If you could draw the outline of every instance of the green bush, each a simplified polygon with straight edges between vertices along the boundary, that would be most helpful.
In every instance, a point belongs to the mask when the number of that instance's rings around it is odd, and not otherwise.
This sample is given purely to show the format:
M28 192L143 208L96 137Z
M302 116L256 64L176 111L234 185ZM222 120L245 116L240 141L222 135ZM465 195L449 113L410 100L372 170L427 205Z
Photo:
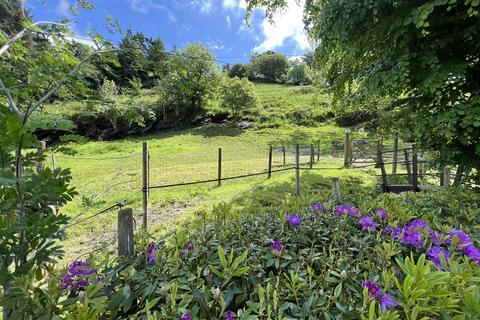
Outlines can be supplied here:
M246 111L255 107L258 102L254 87L252 83L246 79L242 79L236 77L232 78L224 78L222 85L220 89L220 97L223 107L229 109L233 117L236 119L240 118L244 113Z

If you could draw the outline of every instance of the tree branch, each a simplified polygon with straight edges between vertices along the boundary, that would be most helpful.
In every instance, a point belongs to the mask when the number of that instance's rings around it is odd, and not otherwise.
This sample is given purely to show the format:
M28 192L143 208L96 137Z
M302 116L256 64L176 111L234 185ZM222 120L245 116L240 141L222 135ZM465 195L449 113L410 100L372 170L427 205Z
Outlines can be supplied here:
M32 106L26 115L28 117L37 109L47 101L51 96L57 92L67 80L68 78L73 76L77 73L81 66L85 63L92 57L97 54L114 51L116 49L105 49L107 50L103 50L95 51L91 53L86 57L80 61L80 62L73 70L69 72L67 76L65 77L55 85L55 87L48 92L37 102Z
M14 42L21 38L26 34L29 29L28 28L24 28L8 40L0 49L0 56L2 56L11 46ZM39 21L32 24L32 28L34 26L46 25L67 26L71 24L66 23L60 23L48 21Z
M5 93L7 97L8 102L11 109L19 118L21 120L24 116L24 115L17 107L10 92L4 85L2 80L0 78L0 89L1 89L6 92Z

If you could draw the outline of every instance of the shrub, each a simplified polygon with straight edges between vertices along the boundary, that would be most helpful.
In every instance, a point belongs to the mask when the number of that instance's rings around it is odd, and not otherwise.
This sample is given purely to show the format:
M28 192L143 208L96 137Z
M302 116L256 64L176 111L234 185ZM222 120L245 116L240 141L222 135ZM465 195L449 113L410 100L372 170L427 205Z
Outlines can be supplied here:
M225 78L222 85L220 89L220 96L222 103L223 107L228 108L235 119L239 119L246 110L254 108L256 105L258 100L256 96L254 87L252 83L246 79L240 79L236 77L234 78Z

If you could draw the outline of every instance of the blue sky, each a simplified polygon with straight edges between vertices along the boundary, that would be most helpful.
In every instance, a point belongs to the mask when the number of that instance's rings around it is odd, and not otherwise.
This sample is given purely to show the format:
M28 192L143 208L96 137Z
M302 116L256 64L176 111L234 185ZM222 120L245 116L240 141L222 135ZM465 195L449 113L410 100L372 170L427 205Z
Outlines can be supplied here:
M67 17L74 21L73 31L80 36L86 36L92 28L118 43L119 34L111 35L105 29L106 19L109 15L118 20L123 29L129 28L142 32L149 37L161 37L169 51L175 47L181 48L190 43L199 41L207 45L215 54L219 60L231 63L238 61L247 61L249 54L255 51L275 50L288 55L300 55L306 52L310 46L303 28L302 17L303 8L293 0L287 0L289 4L288 10L277 15L273 25L266 19L262 10L256 9L251 21L252 29L249 29L245 23L245 5L244 0L90 0L96 7L93 12L82 12L77 16L72 16L68 8L76 0L48 0L46 4L38 0L28 0L27 5L36 20L53 20Z

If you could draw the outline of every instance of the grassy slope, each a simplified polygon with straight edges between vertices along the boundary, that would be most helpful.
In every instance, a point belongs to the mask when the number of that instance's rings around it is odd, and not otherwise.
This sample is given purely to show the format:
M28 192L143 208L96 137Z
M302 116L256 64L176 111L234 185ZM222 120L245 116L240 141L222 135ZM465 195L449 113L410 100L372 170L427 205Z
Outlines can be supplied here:
M341 159L323 155L329 150L331 140L343 140L343 130L335 126L316 122L311 126L298 126L289 122L292 113L316 106L318 110L326 107L317 101L327 101L328 97L304 91L301 87L265 84L256 84L260 102L256 115L257 129L244 131L228 125L215 125L172 131L141 137L136 137L113 141L94 141L70 146L78 153L75 157L56 155L57 166L72 168L73 182L80 194L75 200L61 210L72 217L90 207L82 217L87 217L102 209L127 198L137 214L137 223L141 224L141 192L141 141L148 141L150 150L151 185L210 179L215 179L217 174L217 150L220 146L223 151L223 177L264 171L267 166L267 151L270 144L275 146L300 144L309 145L319 139L321 143L322 157L318 166L338 168L342 163ZM291 180L294 172L274 173L273 178L267 181L264 176L224 182L219 189L215 183L185 187L152 190L150 195L151 211L149 222L159 230L169 230L179 216L185 217L199 207L208 206L219 201L229 201L241 195L252 195L255 186L282 182L285 190L291 188ZM71 259L97 245L103 240L114 237L116 222L116 209L71 228L66 241L67 259ZM337 175L347 176L360 174L355 172L322 171L322 176ZM155 101L155 95L149 90L141 98L145 104ZM282 163L282 155L275 152L273 161L275 166ZM293 154L288 154L287 160L293 163Z

